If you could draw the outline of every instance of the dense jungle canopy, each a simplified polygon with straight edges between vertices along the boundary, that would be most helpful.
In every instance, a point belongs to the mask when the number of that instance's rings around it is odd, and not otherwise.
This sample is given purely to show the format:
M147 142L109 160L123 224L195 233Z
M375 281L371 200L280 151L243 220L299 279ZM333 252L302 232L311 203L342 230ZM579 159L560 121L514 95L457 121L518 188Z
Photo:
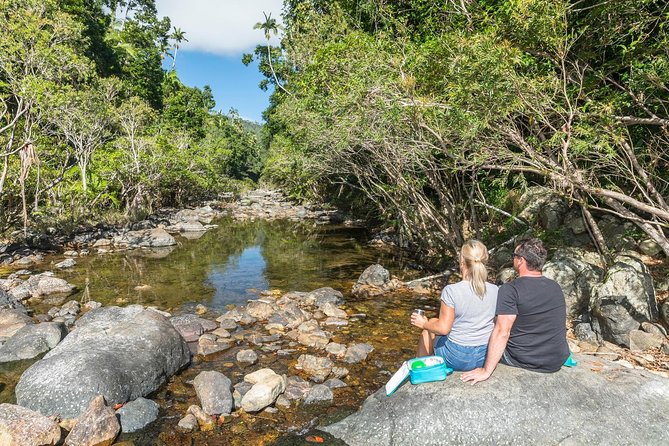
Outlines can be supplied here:
M3 228L57 218L75 221L80 215L112 210L133 219L161 205L187 203L258 180L282 186L295 197L328 201L397 228L404 239L421 251L454 252L467 236L485 236L492 220L513 211L514 201L528 185L546 185L581 211L596 247L606 253L607 242L599 230L596 217L609 213L635 223L640 234L656 241L669 256L668 158L669 90L669 4L660 0L327 0L285 0L282 24L267 14L256 26L269 42L243 58L245 63L257 58L265 78L259 87L274 90L261 137L236 116L212 113L212 91L184 86L173 70L163 70L162 57L175 57L184 34L156 15L154 0L0 0L0 139L3 163L0 184ZM269 45L271 34L281 34L281 46Z
M594 242L603 253L608 248L593 215L611 214L635 223L641 235L651 238L669 255L666 231L669 222L667 149L669 116L669 3L658 0L447 0L362 0L308 1L286 0L281 48L259 47L255 51L269 84L277 85L266 115L270 136L264 176L289 187L297 195L314 195L332 198L393 223L418 247L455 251L465 237L485 231L496 209L512 210L513 200L529 184L546 185L581 210ZM260 26L267 33L278 26L268 17Z

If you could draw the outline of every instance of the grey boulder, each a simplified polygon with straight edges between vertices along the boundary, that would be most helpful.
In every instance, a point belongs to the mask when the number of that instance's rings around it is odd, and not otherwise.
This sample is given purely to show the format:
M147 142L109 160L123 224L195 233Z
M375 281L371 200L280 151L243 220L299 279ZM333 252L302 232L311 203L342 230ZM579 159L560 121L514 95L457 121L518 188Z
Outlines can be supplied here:
M327 386L323 384L316 384L305 394L304 399L304 403L305 405L322 403L327 402L331 402L333 399L333 393L331 389Z
M18 299L11 295L7 293L4 289L0 288L0 309L14 309L24 313L28 312L25 307Z
M571 248L558 250L554 255L552 260L544 265L543 270L543 274L547 277L556 281L560 286L565 296L567 315L572 318L581 313L588 308L591 297L591 290L602 278L603 270L596 264L590 263L588 257L595 255L592 253L585 253L580 250Z
M382 287L388 283L390 279L390 275L389 271L382 266L378 264L374 264L365 269L359 278L357 282L358 285L365 285L377 287Z
M441 444L450 445L548 445L669 444L669 379L621 366L603 359L578 356L579 366L550 374L541 374L500 365L489 380L472 386L461 382L457 372L444 381L415 385L405 384L388 398L383 388L369 397L358 412L339 422L321 429L351 445L364 446L368 445L381 446L401 444L407 446Z
M46 415L59 415L65 418L76 418L96 395L102 394L110 405L124 403L155 391L172 375L189 363L190 355L187 344L166 318L153 311L145 310L139 304L123 308L115 307L103 307L89 312L77 321L76 328L55 348L25 371L16 387L17 403Z
M126 404L116 412L120 422L122 432L129 433L141 430L149 424L157 419L159 411L159 407L156 402L141 397Z
M607 272L604 281L593 287L590 305L593 314L599 323L592 326L599 327L599 334L606 340L619 344L629 346L629 332L638 329L643 321L654 321L658 319L659 314L652 277L647 267L637 258L631 255L619 255L615 258L615 262Z
M69 295L75 291L75 286L60 278L54 277L52 273L44 273L32 276L22 283L9 291L10 295L19 300L24 300L33 297L37 297L46 296L54 294L62 294Z
M221 373L216 371L202 371L193 381L194 387L202 408L208 415L230 414L233 406L233 396L231 390L231 380Z
M165 247L172 246L177 244L176 240L166 231L160 228L151 229L135 231L131 231L113 238L112 242L115 246L124 247Z
M67 334L67 329L63 323L55 322L47 322L38 324L29 324L18 330L15 335L8 340L0 349L0 362L5 362L16 361L24 359L31 359L56 347Z

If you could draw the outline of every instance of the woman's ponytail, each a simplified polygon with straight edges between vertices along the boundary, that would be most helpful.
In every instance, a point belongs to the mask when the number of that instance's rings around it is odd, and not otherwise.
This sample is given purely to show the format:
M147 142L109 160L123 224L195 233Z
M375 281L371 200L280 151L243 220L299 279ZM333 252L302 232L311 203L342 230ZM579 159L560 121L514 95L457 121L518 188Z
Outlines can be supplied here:
M488 251L484 244L477 240L469 240L462 246L461 255L462 260L468 272L468 276L463 279L469 279L475 293L479 298L483 298L486 294L487 269L485 265L488 259Z

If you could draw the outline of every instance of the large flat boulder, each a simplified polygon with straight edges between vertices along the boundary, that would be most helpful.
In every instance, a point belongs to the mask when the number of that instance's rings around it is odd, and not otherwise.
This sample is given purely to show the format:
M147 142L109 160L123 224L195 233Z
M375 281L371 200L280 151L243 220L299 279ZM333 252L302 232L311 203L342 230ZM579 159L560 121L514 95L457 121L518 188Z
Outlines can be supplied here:
M24 372L16 388L17 403L46 415L59 415L64 418L75 418L88 407L89 402L97 395L103 395L109 405L127 402L146 395L158 389L168 378L187 364L191 358L187 344L167 319L155 311L145 310L139 304L123 308L105 307L91 311L78 320L75 329L55 348Z
M454 373L444 381L417 385L405 384L388 398L383 388L369 397L358 412L333 425L321 428L350 445L362 446L455 444L462 445L496 445L503 444L526 445L637 444L669 444L669 379L643 371L625 368L613 362L578 356L579 366L552 374L542 374L500 365L489 380L473 386L460 382L460 373Z

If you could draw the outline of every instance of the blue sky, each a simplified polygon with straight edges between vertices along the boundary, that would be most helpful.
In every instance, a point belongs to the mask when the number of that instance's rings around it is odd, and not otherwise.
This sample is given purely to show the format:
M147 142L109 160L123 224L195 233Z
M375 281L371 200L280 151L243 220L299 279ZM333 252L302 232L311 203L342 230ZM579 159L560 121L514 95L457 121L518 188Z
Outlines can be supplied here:
M252 53L256 45L266 43L263 32L253 29L254 24L264 19L263 13L270 14L280 22L281 12L283 0L155 0L159 16L169 16L173 25L183 30L188 41L182 43L177 58L176 70L180 78L186 85L201 87L209 84L213 91L217 109L226 112L231 108L235 108L243 118L260 122L263 109L267 108L270 91L264 92L257 87L262 78L255 64L246 67L241 62L242 53ZM278 45L278 38L272 38L272 44Z
M227 113L231 108L235 108L242 117L249 120L260 122L263 110L267 108L271 87L266 92L261 90L258 85L262 77L255 62L247 67L241 63L241 55L222 55L212 54L200 51L179 51L177 58L176 70L179 77L186 85L201 87L208 84L212 89L216 103L215 109Z

